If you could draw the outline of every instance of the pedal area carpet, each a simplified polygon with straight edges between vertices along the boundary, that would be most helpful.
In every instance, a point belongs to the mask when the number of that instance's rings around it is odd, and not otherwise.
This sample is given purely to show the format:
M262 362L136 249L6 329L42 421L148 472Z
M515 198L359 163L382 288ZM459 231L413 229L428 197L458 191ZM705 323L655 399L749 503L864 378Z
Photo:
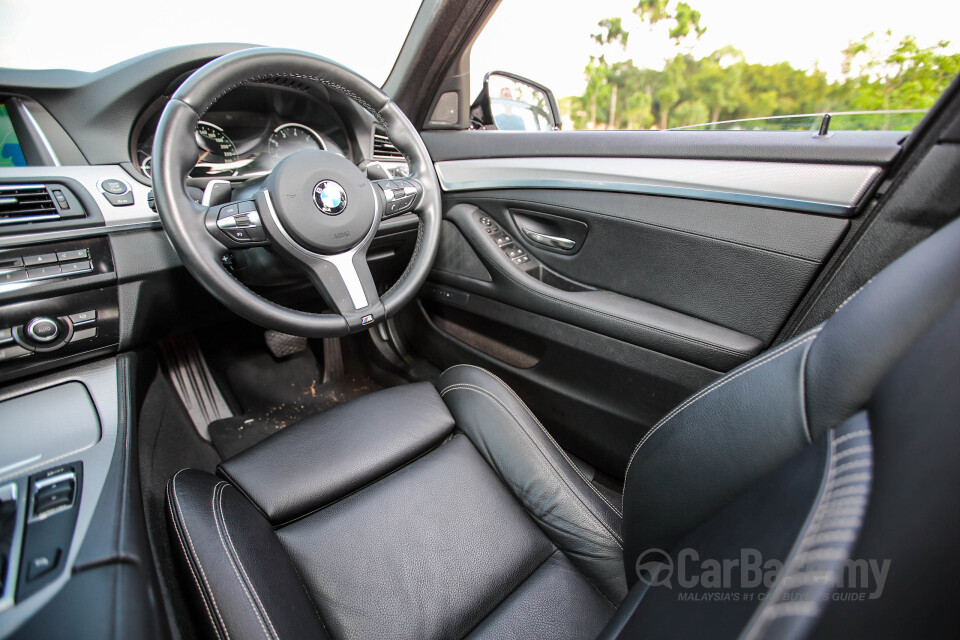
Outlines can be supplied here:
M233 362L225 369L226 377L235 397L244 410L242 414L213 422L209 426L209 432L213 445L223 459L232 457L274 433L306 417L381 388L377 383L365 375L347 373L323 384L314 355L309 350L278 361L265 353L248 356Z

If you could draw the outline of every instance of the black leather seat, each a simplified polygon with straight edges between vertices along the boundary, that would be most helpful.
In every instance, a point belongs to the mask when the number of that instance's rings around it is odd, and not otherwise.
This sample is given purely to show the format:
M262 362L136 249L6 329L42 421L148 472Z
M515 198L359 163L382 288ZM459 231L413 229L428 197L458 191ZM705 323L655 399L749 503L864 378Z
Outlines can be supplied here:
M842 306L830 321L742 365L679 405L642 438L627 468L623 503L612 501L591 484L507 385L482 369L460 365L445 371L436 388L423 382L377 392L289 427L220 466L219 477L191 469L179 472L167 486L173 536L197 610L214 635L223 638L412 638L773 637L915 633L957 614L939 604L956 595L957 558L942 554L960 531L955 510L960 474L955 462L960 440L960 222L954 222L898 260ZM698 597L714 588L702 583L651 587L650 550L660 553L658 567L670 567L684 548L710 558L734 557L747 547L785 566L772 585L727 584L724 588L760 596L721 602ZM846 608L828 599L844 563L851 556L890 559L893 569L884 586L886 598Z

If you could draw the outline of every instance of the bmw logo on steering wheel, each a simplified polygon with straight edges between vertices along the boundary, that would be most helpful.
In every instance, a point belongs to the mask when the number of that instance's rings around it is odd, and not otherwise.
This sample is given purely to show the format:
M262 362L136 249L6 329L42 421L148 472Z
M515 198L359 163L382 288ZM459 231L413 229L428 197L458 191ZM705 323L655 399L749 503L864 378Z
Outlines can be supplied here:
M313 198L316 205L323 213L330 215L338 215L346 208L347 202L347 197L345 192L341 185L331 180L325 180L318 183L315 187L313 193Z

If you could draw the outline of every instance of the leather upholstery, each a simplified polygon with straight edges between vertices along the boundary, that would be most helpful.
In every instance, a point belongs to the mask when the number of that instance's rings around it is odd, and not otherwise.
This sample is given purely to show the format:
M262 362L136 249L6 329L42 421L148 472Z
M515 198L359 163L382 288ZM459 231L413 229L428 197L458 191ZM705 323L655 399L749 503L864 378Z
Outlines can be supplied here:
M383 637L434 638L475 637L595 637L627 592L618 540L620 516L584 479L507 387L485 371L460 367L443 377L458 387L446 391L451 412L431 384L412 384L371 394L289 427L219 466L225 481L200 471L183 471L169 483L168 498L174 538L183 539L184 577L200 590L198 615L224 637L312 637L360 638ZM225 541L233 556L226 556L220 541L228 525L233 537ZM297 628L289 634L276 626L280 616ZM259 592L270 587L278 602ZM504 420L505 409L521 419ZM463 430L453 430L455 416Z
M556 550L538 529L463 435L457 435L432 453L400 469L388 478L324 510L296 522L278 532L281 543L301 570L310 593L334 638L377 638L388 628L393 636L411 638L462 638Z
M454 425L452 416L429 383L420 383L387 389L378 394L362 397L353 402L307 418L271 436L268 446L253 447L222 463L217 471L246 494L275 526L321 508L417 457L437 444L450 433ZM397 419L401 407L404 419Z
M172 480L167 491L172 527L187 579L198 592L198 613L220 637L595 637L631 637L800 637L810 633L859 637L916 631L918 624L949 623L956 609L940 605L956 596L957 559L942 557L960 531L956 510L943 507L958 500L956 451L960 402L956 387L960 342L960 220L899 259L823 325L731 372L677 407L642 439L627 471L623 514L589 483L510 389L490 373L470 366L454 366L440 377L440 395L428 385L413 385L369 396L272 437L221 468L238 486L199 471L183 471ZM678 591L637 584L638 558L650 548L698 550L704 557L723 558L749 547L786 564L777 579L762 587L732 584L727 589L753 589L758 597L737 602L681 599ZM867 607L883 624L828 599L842 562L852 557L880 560L894 556L899 564L886 583L899 599L870 602ZM934 542L916 541L918 525ZM240 485L276 525L240 493ZM710 591L703 583L688 592Z
M190 577L183 584L193 584L198 594L198 619L204 620L217 638L277 638L282 637L329 638L302 585L296 569L279 543L268 522L233 486L207 473L194 470L183 470L171 480L166 491L174 548L182 552L178 557Z
M686 400L648 431L637 446L627 470L624 493L625 564L630 585L637 579L631 568L640 552L651 547L670 548L684 535L825 432L864 408L880 379L960 296L960 221L955 221L890 265L842 306L829 321L737 368Z
M622 561L621 514L579 471L536 418L507 385L491 373L473 366L459 365L450 368L441 376L438 385L460 429L468 436L483 456L552 540L587 577L614 603L619 603L627 593Z

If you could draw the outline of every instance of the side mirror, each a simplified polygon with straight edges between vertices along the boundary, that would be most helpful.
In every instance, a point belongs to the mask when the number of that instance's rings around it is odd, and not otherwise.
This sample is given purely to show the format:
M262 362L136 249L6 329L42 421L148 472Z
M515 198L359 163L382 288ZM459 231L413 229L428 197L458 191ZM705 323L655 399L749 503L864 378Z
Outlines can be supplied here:
M501 71L493 71L485 74L483 88L471 107L471 127L477 129L482 128L504 130L529 131L541 131L560 130L561 124L558 104L552 91L543 85L517 75Z

